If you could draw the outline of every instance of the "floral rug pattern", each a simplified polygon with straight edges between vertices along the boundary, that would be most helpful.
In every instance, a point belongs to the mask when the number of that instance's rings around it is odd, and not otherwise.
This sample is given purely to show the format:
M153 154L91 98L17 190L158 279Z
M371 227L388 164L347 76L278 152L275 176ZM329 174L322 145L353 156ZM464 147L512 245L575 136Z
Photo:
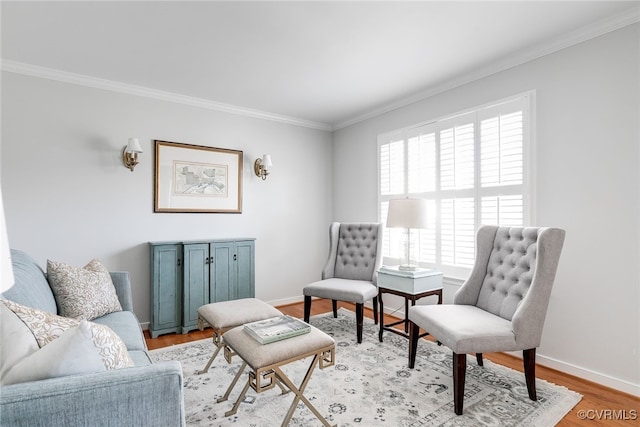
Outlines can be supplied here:
M453 411L452 359L450 350L424 340L419 341L415 370L408 369L408 339L385 331L383 344L378 341L378 326L366 318L362 344L356 344L354 313L341 308L337 320L329 313L312 317L310 323L333 337L336 343L336 366L315 370L304 394L329 422L341 426L392 426L405 427L428 426L553 426L579 402L582 396L566 388L536 379L538 402L528 398L524 374L485 360L484 367L477 366L474 356L468 358L463 416L456 416ZM227 364L221 351L207 374L199 375L195 372L203 368L215 349L211 339L151 351L153 361L178 360L183 365L186 419L188 426L229 426L270 427L280 425L294 397L292 392L282 396L278 387L259 394L250 389L235 415L230 417L223 416L233 405L248 377L245 372L226 402L216 403L216 399L223 395L240 365L240 360L236 355L232 364ZM303 403L298 403L290 425L307 427L323 425ZM311 358L283 366L283 370L297 386L302 382Z

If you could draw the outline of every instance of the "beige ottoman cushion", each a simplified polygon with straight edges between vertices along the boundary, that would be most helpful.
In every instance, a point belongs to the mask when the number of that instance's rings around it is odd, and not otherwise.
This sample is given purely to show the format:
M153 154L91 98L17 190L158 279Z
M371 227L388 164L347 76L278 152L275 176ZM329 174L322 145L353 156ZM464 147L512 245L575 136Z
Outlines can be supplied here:
M282 315L281 312L272 306L256 298L246 298L212 303L199 307L197 311L199 316L215 329L225 329L241 325L255 321L262 320Z
M237 353L252 369L257 370L270 365L277 364L293 359L298 359L303 357L307 354L311 355L315 353L320 349L335 345L334 340L327 334L312 326L309 333L268 344L261 344L245 332L243 326L239 326L229 331L224 334L224 343Z

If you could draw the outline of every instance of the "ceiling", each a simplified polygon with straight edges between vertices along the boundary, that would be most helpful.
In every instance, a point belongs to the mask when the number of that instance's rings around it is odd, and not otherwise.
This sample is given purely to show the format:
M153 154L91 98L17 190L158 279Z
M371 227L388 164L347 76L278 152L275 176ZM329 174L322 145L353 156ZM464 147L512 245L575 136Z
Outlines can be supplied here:
M311 127L335 129L454 86L638 21L639 1L517 1L485 2L481 1L343 2L202 1L60 2L1 2L1 52L3 69L11 71L10 65L35 66L129 85L239 111L296 120Z

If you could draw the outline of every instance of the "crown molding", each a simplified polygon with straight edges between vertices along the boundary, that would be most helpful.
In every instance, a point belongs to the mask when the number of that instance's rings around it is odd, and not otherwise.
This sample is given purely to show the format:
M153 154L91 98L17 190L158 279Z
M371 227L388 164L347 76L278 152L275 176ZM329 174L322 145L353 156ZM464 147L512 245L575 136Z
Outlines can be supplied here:
M569 33L550 42L517 53L490 65L451 79L441 84L433 86L408 97L372 110L338 123L331 124L296 118L190 96L73 73L4 59L0 59L0 70L20 74L121 93L138 96L255 118L315 129L326 131L335 131L412 104L471 82L522 64L624 27L640 21L640 9L637 5L620 13Z
M0 69L3 71L78 85L170 102L254 118L266 120L326 131L332 131L333 127L329 124L301 119L243 107L175 93L124 83L53 69L4 59L0 59Z
M334 124L333 131L338 130L372 118L409 105L474 81L519 65L611 32L640 21L640 6L637 5L620 13L573 31L551 41L509 56L502 60L469 73L456 77L441 84L434 86L408 97L338 123Z

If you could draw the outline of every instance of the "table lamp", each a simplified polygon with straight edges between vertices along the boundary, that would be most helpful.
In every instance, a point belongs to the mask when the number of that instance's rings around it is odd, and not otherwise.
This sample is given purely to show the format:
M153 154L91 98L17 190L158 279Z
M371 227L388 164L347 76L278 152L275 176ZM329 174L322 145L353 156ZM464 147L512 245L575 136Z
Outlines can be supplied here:
M401 259L401 264L398 269L408 271L415 271L419 269L417 263L412 263L411 250L411 229L422 229L427 228L427 201L424 199L404 198L406 199L390 199L388 207L388 212L386 226L389 228L401 228L405 229L405 236L404 243L406 244L404 253Z

